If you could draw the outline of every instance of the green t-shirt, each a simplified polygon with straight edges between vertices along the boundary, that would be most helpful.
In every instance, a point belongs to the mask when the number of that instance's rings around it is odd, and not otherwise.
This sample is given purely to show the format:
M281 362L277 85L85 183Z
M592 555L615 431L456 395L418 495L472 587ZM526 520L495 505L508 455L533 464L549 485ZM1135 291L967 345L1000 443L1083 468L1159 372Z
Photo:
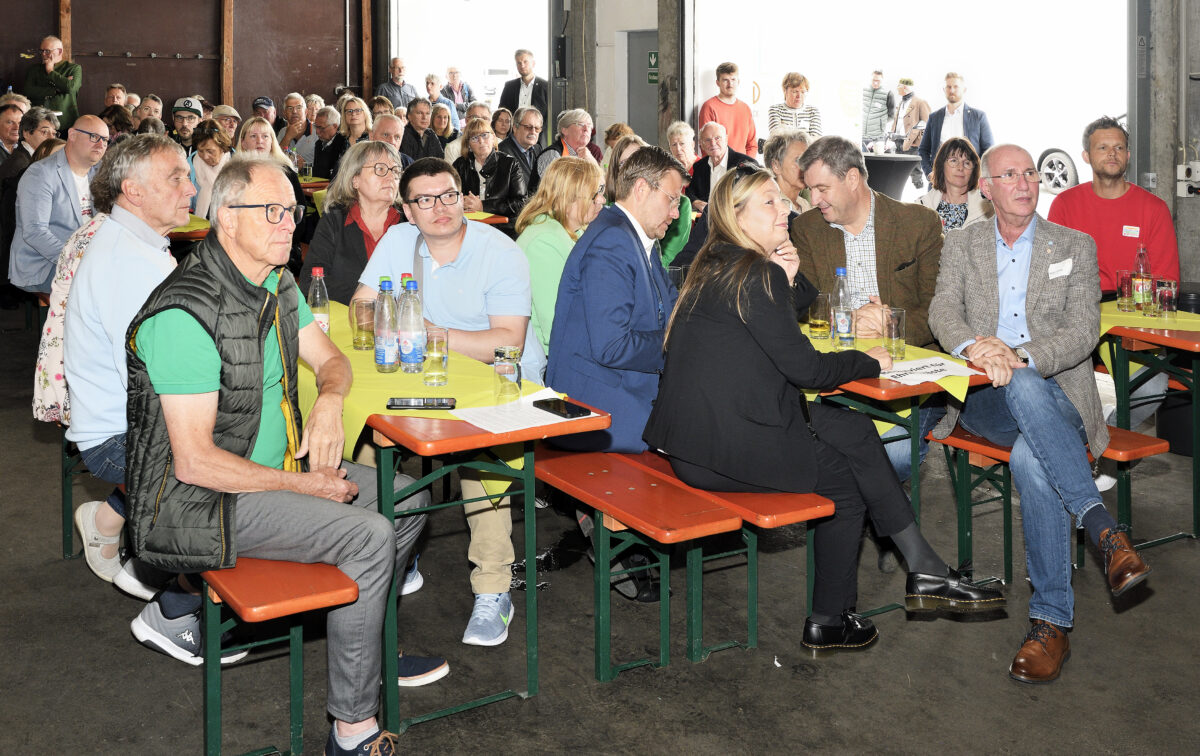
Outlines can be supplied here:
M158 394L197 394L220 391L221 360L213 340L196 319L181 309L173 308L159 313L144 321L137 331L136 344L138 352L145 364L153 387ZM287 448L286 424L281 405L283 398L283 367L278 338L272 324L265 341L263 351L263 391L259 430L250 459L260 465L281 469ZM313 316L303 296L299 296L299 328L303 328L313 321ZM273 293L278 290L279 272L272 271L262 285Z

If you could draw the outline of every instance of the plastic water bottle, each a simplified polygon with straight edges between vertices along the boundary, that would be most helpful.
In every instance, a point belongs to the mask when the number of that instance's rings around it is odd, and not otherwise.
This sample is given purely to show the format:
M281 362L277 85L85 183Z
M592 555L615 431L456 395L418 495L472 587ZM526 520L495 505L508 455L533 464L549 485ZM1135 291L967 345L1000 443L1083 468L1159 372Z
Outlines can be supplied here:
M1133 297L1135 308L1140 311L1151 298L1152 282L1150 264L1148 253L1145 244L1139 244L1134 263Z
M831 306L833 317L832 327L836 351L854 350L855 346L854 318L855 312L853 301L853 294L849 284L845 268L839 267L834 270L837 278L833 292Z
M330 316L329 297L324 277L324 269L320 266L314 266L312 270L312 279L307 297L307 302L312 313L314 320L325 333L329 334L330 322Z
M422 371L425 347L425 331L422 304L418 291L418 282L409 277L405 283L405 291L401 298L399 309L398 333L401 368L405 373L418 373Z
M376 304L374 337L375 341L375 362L377 371L384 373L396 372L399 368L399 357L397 335L397 304L393 294L391 277L381 277Z

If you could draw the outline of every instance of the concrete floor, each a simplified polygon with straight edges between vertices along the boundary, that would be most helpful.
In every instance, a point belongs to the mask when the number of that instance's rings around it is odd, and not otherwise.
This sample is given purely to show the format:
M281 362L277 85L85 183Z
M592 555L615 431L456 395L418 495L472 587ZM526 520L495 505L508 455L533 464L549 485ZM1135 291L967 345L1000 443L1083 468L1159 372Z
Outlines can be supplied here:
M1195 753L1200 751L1200 654L1196 652L1199 554L1195 540L1181 541L1147 552L1154 571L1146 585L1115 603L1108 593L1097 554L1089 549L1086 567L1075 575L1077 629L1072 635L1073 655L1060 680L1048 687L1017 684L1006 673L1026 629L1027 584L1018 522L1014 580L1007 617L985 622L907 619L901 611L875 617L882 638L871 651L813 661L799 645L804 584L803 528L787 528L762 540L760 647L755 650L725 650L696 665L683 657L683 572L674 571L672 664L665 669L635 669L604 685L593 679L591 570L577 549L570 517L553 509L539 513L538 545L566 544L557 551L563 566L540 577L541 694L531 700L511 700L414 727L400 738L406 752L756 753L792 751L914 753ZM61 560L59 531L58 436L55 428L32 421L29 408L36 343L18 313L0 311L0 467L3 471L0 565L8 579L0 619L0 753L188 754L201 752L201 672L137 645L127 625L143 605L95 579L81 560ZM522 687L525 625L519 609L508 643L491 649L463 646L459 640L471 607L464 519L454 507L433 516L420 563L426 587L402 601L400 641L409 652L443 654L451 662L451 676L425 688L401 690L406 716L507 687ZM225 672L225 748L231 753L286 740L286 663L276 654L264 652ZM1190 459L1166 454L1134 470L1135 518L1139 534L1156 534L1190 525ZM710 641L744 634L744 567L734 559L706 576L706 636ZM923 529L936 548L954 562L954 503L942 458L935 450L923 468ZM306 753L320 753L326 736L324 642L318 622L306 646ZM656 609L614 598L615 651L626 658L648 654L656 639ZM901 598L904 574L877 571L874 547L867 544L860 568L860 609ZM976 564L980 573L995 573L1001 566L998 508L987 504L976 514ZM74 486L75 504L104 495L105 486L83 475Z

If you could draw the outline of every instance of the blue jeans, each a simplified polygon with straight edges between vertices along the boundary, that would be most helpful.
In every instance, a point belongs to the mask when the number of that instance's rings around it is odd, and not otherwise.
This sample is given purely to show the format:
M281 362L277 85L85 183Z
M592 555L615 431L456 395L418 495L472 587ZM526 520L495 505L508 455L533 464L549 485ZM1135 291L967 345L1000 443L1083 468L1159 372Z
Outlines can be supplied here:
M85 450L80 450L81 456L90 473L96 478L115 485L123 485L125 481L126 455L126 433L121 433ZM121 517L125 518L125 498L119 489L114 489L107 499L109 506Z
M901 483L909 479L911 471L911 448L909 438L896 438L907 435L907 429L901 426L895 426L882 434L881 439L890 462ZM920 433L919 454L919 461L923 462L928 450L927 435L947 413L943 401L935 404L928 404L919 408Z
M1020 498L1028 573L1034 589L1029 606L1029 618L1043 620L1066 628L1073 625L1073 603L1070 528L1072 515L1079 524L1087 511L1102 502L1093 480L1086 452L1086 435L1082 418L1053 378L1042 378L1034 368L1015 369L1011 383L998 389L990 386L972 391L967 397L960 420L964 428L995 443L1012 447L1010 467Z

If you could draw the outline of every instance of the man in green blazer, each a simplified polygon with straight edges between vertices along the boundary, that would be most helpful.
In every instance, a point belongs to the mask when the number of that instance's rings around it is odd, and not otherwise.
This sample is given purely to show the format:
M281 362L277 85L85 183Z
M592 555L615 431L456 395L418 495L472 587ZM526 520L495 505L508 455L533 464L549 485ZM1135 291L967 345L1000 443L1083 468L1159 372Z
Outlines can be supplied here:
M35 104L60 113L58 119L61 124L72 125L78 117L77 94L82 84L82 71L80 65L65 59L63 42L55 36L47 36L41 41L40 48L41 61L30 65L27 71L23 93Z

